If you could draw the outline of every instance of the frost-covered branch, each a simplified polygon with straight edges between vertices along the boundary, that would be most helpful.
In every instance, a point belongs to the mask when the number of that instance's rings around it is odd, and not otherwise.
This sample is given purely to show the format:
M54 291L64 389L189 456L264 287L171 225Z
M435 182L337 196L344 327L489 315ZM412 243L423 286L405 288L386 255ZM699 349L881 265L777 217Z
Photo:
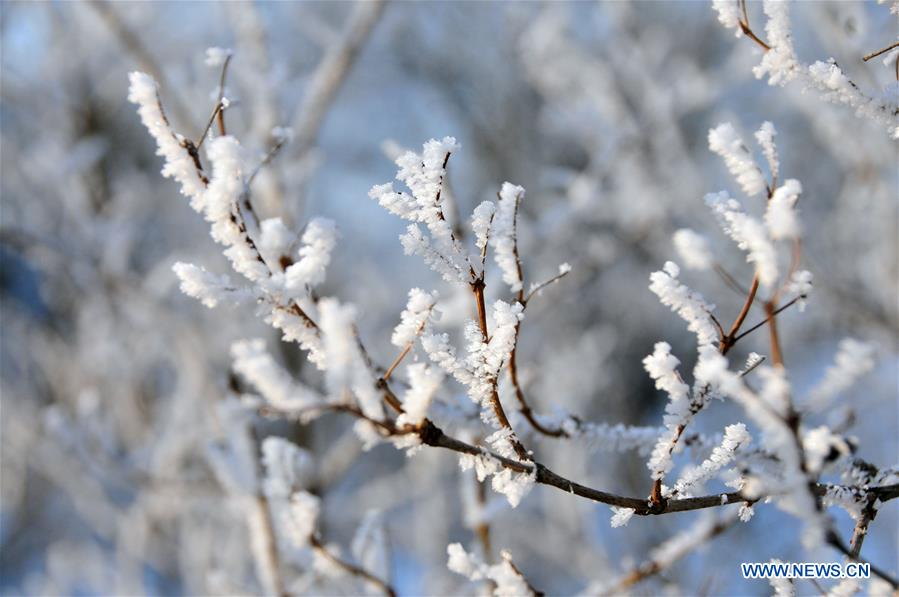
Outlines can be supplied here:
M749 26L745 0L740 0L744 15L740 17L737 7L737 0L716 0L713 4L718 13L720 22L726 27L744 33L762 47L764 52L761 63L752 70L755 76L760 79L767 76L770 85L782 86L797 80L804 88L813 90L825 101L853 108L856 115L885 125L891 137L899 139L899 106L895 93L888 88L876 95L865 92L847 76L833 58L806 64L799 59L794 48L789 12L789 3L781 0L764 0L763 11L767 18L765 28L767 43L756 36Z

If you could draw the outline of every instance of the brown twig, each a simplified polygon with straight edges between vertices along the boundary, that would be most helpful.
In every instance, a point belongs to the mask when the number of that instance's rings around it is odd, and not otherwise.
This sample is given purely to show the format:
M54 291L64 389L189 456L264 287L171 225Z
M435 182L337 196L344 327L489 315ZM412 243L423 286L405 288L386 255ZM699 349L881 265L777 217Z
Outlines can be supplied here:
M527 451L518 439L501 403L498 391L498 379L491 379L491 392L490 399L493 411L501 427L510 430L512 434L510 438L510 442L518 457L525 461L530 460ZM484 290L485 286L483 280L480 278L470 285L474 294L477 309L478 323L483 339L485 343L489 341L484 294Z
M544 435L552 437L561 437L569 435L561 428L551 428L543 425L538 421L533 412L526 399L518 378L517 363L516 359L518 339L520 328L520 323L516 326L515 337L515 342L509 358L508 368L512 385L519 403L519 411L526 419L535 430Z
M409 342L403 349L387 369L382 378L385 382L388 381L393 372L398 366L404 358L411 350L415 342Z
M743 18L740 22L740 27L743 33L746 35L766 51L770 50L772 48L754 33L749 24L747 5L746 0L740 0L741 7L743 14Z
M739 294L744 296L748 294L748 289L744 288L730 273L719 264L715 263L713 266L714 271L719 275L728 287Z
M863 558L853 553L851 549L847 548L846 546L835 532L831 531L827 535L827 542L833 547L855 562L869 565L871 572L891 585L894 590L899 589L899 581L889 574Z
M869 498L862 510L856 522L850 542L850 550L852 558L858 558L870 524L875 519L877 512L873 500Z
M504 559L525 584L533 597L545 597L545 593L535 588L522 572L515 564L507 552Z
M304 414L316 410L346 413L374 424L387 436L416 434L424 445L450 450L458 453L491 458L503 467L518 473L535 475L535 483L556 487L568 493L607 505L633 509L637 515L656 515L697 510L762 499L767 496L745 496L740 491L696 497L672 499L663 502L662 507L655 507L645 498L622 496L589 487L570 480L558 474L536 461L524 462L503 457L484 448L472 445L445 434L442 429L426 418L421 425L397 428L391 421L372 419L355 406L346 404L324 403L295 412L287 412L268 407L260 410L265 414L274 414L291 417L300 417ZM884 503L899 497L899 484L865 487L865 494ZM813 483L809 488L812 494L819 497L824 495L830 490L838 487L858 492L859 488Z
M416 339L421 335L425 328L433 308L433 306L428 309L428 315L423 319L421 324L418 327L412 340L406 344L400 354L395 358L382 377L383 382L388 381L392 373L412 349Z
M379 578L363 568L346 561L338 557L325 547L317 536L313 535L310 538L310 545L320 554L347 572L377 586L384 594L390 597L396 597L396 592L389 583Z
M745 302L740 312L734 321L729 331L721 340L719 347L721 354L725 356L736 341L737 335L747 316L755 299L756 294L760 283L758 274L756 274L753 279L752 283Z
M224 117L224 101L225 83L227 75L227 70L231 60L232 56L229 52L225 57L220 77L217 103L218 109L218 119L219 133L223 136L227 134L226 131Z
M547 280L534 286L523 300L520 300L523 304L528 302L533 296L546 287L560 280L567 275L570 271L564 271L559 273Z
M870 53L863 56L862 61L866 62L874 58L890 51L898 47L899 47L899 40L879 50Z
M482 548L484 560L488 564L492 562L492 546L490 528L488 521L482 519L476 523L475 531ZM487 487L485 481L479 481L474 475L473 480L476 485L476 499L480 508L484 508L487 500Z
M629 588L665 570L666 564L656 559L651 559L642 563L618 581L614 586L607 590L604 594L615 595L620 594ZM735 515L718 521L710 527L696 540L682 546L667 564L669 566L692 551L704 545L709 541L733 527L739 519Z
M776 304L771 301L765 303L765 309L769 332L771 357L773 365L784 367L784 361L779 336L776 317L778 312Z
M750 327L740 334L734 339L734 344L738 341L768 323L769 320L766 315L765 319ZM773 314L776 315L784 311L805 297L804 295L800 295L795 297L788 302L774 310Z

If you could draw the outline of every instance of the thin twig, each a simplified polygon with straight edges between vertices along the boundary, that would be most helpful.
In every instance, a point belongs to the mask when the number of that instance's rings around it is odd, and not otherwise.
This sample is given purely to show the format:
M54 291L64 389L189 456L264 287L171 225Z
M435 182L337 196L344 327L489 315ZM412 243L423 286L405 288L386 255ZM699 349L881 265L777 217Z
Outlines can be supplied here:
M558 281L567 275L571 271L569 270L560 272L551 278L543 282L538 284L532 288L524 299L524 303L528 302L532 297L544 288Z
M396 597L396 592L391 585L364 569L340 558L334 554L323 545L318 537L314 535L310 537L310 545L320 554L347 572L377 586L386 595L390 597Z
M773 364L781 367L785 366L780 342L776 316L778 312L774 302L766 302L765 307L769 332L771 357Z
M215 106L204 130L196 144L196 148L199 149L202 145L207 137L208 133L211 129L212 125L215 121L217 115L221 112L222 108L221 100Z
M853 554L851 549L847 548L840 538L835 532L832 531L827 534L827 542L854 562L870 565L870 571L891 585L894 590L899 589L899 581L889 574L873 564L856 554Z
M163 87L167 87L167 80L163 70L155 58L139 37L125 22L113 7L113 3L99 0L91 0L89 4L97 11L114 34L118 37L119 41L131 54L143 70L149 72ZM171 101L175 114L180 122L190 122L192 117L190 111L178 95L172 94Z
M899 47L899 40L879 50L870 53L866 55L861 59L866 62L874 58L890 51L898 47Z
M877 512L873 500L869 498L861 512L856 522L850 542L850 550L852 558L858 558L870 524L875 519Z
M713 266L714 271L721 277L727 286L742 296L747 295L749 291L745 288L728 272L721 265L716 263Z
M743 14L743 19L739 22L742 32L746 35L766 51L771 49L770 45L769 45L755 34L750 27L749 22L746 0L740 0Z
M530 460L527 451L518 439L501 403L497 387L498 383L498 379L491 379L491 393L490 398L494 413L501 427L508 429L511 433L510 442L517 455L524 461ZM485 285L482 279L478 279L470 285L474 294L477 309L478 323L483 339L485 343L489 341L484 294Z
M756 274L753 279L752 283L745 302L740 312L734 321L727 335L722 338L719 348L722 355L726 355L736 341L736 337L750 310L755 298L760 282L758 274Z
M735 525L739 518L735 516L729 516L715 523L692 541L678 545L678 549L672 556L668 556L668 562L662 562L657 559L651 559L642 563L608 589L604 594L615 595L619 594L638 583L662 572L669 566L691 552L707 544L711 540Z
M226 135L225 123L224 118L225 83L227 75L227 70L231 60L232 56L229 52L225 57L220 77L217 103L219 107L218 112L218 118L219 132L222 136Z
M738 341L768 323L769 320L766 316L766 318L744 331L735 338L734 339L734 344ZM777 308L772 314L776 315L787 309L800 300L806 297L803 295L799 295L783 305Z

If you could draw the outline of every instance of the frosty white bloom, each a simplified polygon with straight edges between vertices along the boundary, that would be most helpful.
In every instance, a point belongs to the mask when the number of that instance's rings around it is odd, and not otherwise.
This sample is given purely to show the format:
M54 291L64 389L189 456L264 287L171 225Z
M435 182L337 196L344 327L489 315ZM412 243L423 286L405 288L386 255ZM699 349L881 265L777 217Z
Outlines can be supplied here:
M712 0L713 9L717 12L719 21L724 27L735 30L735 34L738 38L742 36L742 30L740 26L741 20L741 15L738 0Z
M522 187L506 182L502 185L499 195L499 201L491 229L490 243L494 250L494 258L503 273L503 280L513 293L522 290L522 283L518 260L516 253L516 221L519 204L524 195L525 191Z
M411 222L405 234L400 237L406 254L419 254L426 263L450 282L471 283L474 270L453 233L452 228L444 216L441 195L449 155L459 147L454 138L446 137L439 141L433 139L424 144L422 153L406 152L395 161L399 169L395 177L409 188L411 195L395 191L392 184L375 185L368 194L387 210ZM423 224L427 230L426 236L418 224Z
M281 270L281 259L288 256L291 243L294 241L295 236L286 226L281 218L268 218L260 222L259 231L259 237L256 243L261 255L265 261L273 267L277 266Z
M788 3L780 0L764 0L763 9L768 19L765 28L770 49L764 53L761 63L752 70L755 75L759 80L767 74L770 85L784 85L798 76L800 65L793 47Z
M754 263L761 285L766 288L771 288L777 280L778 274L777 254L764 225L756 219L744 212L739 202L729 197L727 193L723 192L706 194L705 201L712 209L723 229L737 244L739 248L747 252L747 262Z
M376 425L365 419L358 419L353 426L353 430L357 438L361 442L363 451L368 451L381 443L384 438L380 430ZM395 439L401 440L404 439L418 439L411 435L401 436ZM397 447L405 448L417 445L415 442L411 442L407 445Z
M521 501L532 489L536 481L536 470L533 470L529 473L519 473L507 468L505 468L492 476L491 482L491 486L493 490L505 496L511 507L515 508Z
M764 218L771 240L791 240L798 239L800 234L800 225L796 205L802 190L801 184L796 179L789 179L774 191L768 202Z
M814 412L821 412L829 406L834 398L851 387L860 378L871 371L876 363L874 346L851 338L846 338L840 342L834 364L827 369L822 380L809 392L805 407Z
M400 168L397 174L397 179L405 183L422 208L428 205L433 205L437 195L441 191L443 179L445 175L445 165L449 155L458 150L460 146L453 137L445 137L441 140L431 139L425 143L421 155L410 151L405 153L396 160L396 164Z
M857 594L861 589L859 580L854 578L846 578L842 580L828 592L828 597L851 597Z
M355 332L355 308L351 305L341 305L335 298L325 298L319 302L320 317L319 326L323 336L326 367L325 378L331 399L337 402L344 402L350 397L354 397L365 415L371 418L380 419L382 415L380 396L375 384L375 380L360 351Z
M276 307L265 318L265 322L282 332L282 340L286 342L297 342L302 350L307 351L307 359L320 370L325 370L325 357L322 340L316 329L307 318L303 317L294 311L286 308Z
M285 270L286 283L287 289L305 289L314 287L324 282L328 265L330 264L331 254L337 242L337 230L333 221L325 218L316 218L310 221L302 237L302 245L298 254L300 259Z
M565 262L562 262L558 267L558 275L565 275L569 273L572 269L572 267L569 263Z
M781 0L765 0L763 8L768 19L765 26L767 42L770 48L764 52L760 64L752 69L757 78L761 78L767 75L769 84L782 86L793 80L800 80L805 88L816 90L825 101L853 108L857 116L885 124L892 138L899 138L899 104L894 92L887 90L882 93L871 95L865 93L847 77L832 58L825 61L817 61L810 65L801 64L793 47L789 15L789 3ZM718 14L720 22L740 35L740 16L732 3L714 1L713 5Z
M806 307L806 299L812 291L813 285L812 283L813 277L812 273L806 270L796 270L791 277L790 282L787 286L788 291L794 293L800 297L797 303L800 311L804 311Z
M286 498L297 488L303 485L310 475L312 467L312 460L309 452L282 438L274 436L269 436L261 443L262 461L266 473L263 485L264 492L269 499Z
M405 412L397 418L397 427L405 424L416 425L421 423L427 415L427 411L433 397L443 380L443 373L423 363L415 363L406 368L410 386L403 396L402 404Z
M726 427L723 440L719 446L715 447L710 456L697 467L682 476L675 484L675 491L682 496L688 496L690 490L709 479L734 460L738 450L746 446L751 442L751 438L744 424L738 423Z
M512 561L511 553L507 550L502 550L501 553L502 562L492 567L488 574L488 578L491 578L497 584L494 594L497 597L519 597L523 595L533 595L534 593L520 573L515 567Z
M296 382L292 377L268 352L265 347L265 341L260 338L235 342L231 348L234 370L255 388L272 407L284 411L298 410L323 401L318 394L304 385Z
M469 281L469 276L466 272L466 268L462 266L457 258L449 256L431 245L431 240L425 236L420 227L414 223L407 226L406 233L399 236L405 255L419 255L433 270L441 275L446 282Z
M494 376L498 374L502 365L515 345L517 327L524 317L522 305L517 302L510 304L498 299L493 305L493 327L492 334L487 344L487 350L484 356L484 364L487 368L487 372Z
M713 261L706 238L690 229L684 228L676 231L673 236L674 245L685 265L689 268L699 270L706 270L711 266Z
M849 446L843 437L834 433L827 426L820 426L803 433L802 439L806 460L807 469L813 474L820 473L825 461L836 457L849 455L851 451Z
M402 348L410 344L424 331L434 312L434 307L439 297L436 291L428 293L418 288L412 288L409 292L409 298L405 309L401 314L401 320L394 330L390 342L395 346Z
M760 367L758 374L762 382L762 386L758 393L758 397L772 409L783 417L787 416L789 410L791 387L790 383L787 377L787 371L783 366L776 365L772 367Z
M459 462L461 470L466 471L474 468L478 481L484 481L488 476L492 476L491 484L493 489L498 493L505 495L510 505L515 508L533 487L536 481L536 469L532 469L526 473L520 473L504 467L498 459L486 452L477 455L465 454L460 455Z
M459 381L465 385L471 382L471 374L457 357L455 347L451 345L448 334L444 333L438 334L424 334L421 338L422 348L428 355L431 360L447 373L453 376Z
M475 235L475 244L482 253L488 244L488 239L492 221L496 210L496 204L491 201L484 201L474 209L472 214L471 223L472 230Z
M244 191L243 170L244 163L241 146L234 137L224 136L209 141L208 154L212 167L212 176L205 193L192 203L195 209L204 213L206 219L211 225L211 235L215 241L227 247L224 252L235 270L254 282L261 282L270 278L270 272L265 264L259 260L259 255L252 247L245 231L239 226L235 217L238 203Z
M669 396L669 401L666 407L664 419L666 431L657 441L647 466L651 471L653 479L662 479L673 465L671 454L676 440L680 434L678 427L687 421L691 415L691 406L689 398L689 386L682 381L677 371L678 359L670 353L670 345L664 342L655 343L653 354L646 357L643 361L645 369L655 381L656 388L665 390Z
M717 330L711 319L710 315L715 306L706 303L700 294L694 292L678 281L680 270L676 264L670 261L665 263L663 270L652 273L650 277L650 290L658 296L662 304L668 306L688 323L688 329L696 334L700 345L717 343L718 337Z
M157 144L158 148L156 153L164 158L165 163L162 169L162 175L167 178L172 178L178 182L182 193L191 199L192 204L205 191L205 184L182 140L171 128L162 110L159 99L157 83L150 75L140 72L130 72L129 77L130 83L128 101L138 105L138 113L144 125Z
M230 302L235 304L250 300L254 297L253 291L248 288L236 287L227 275L217 275L195 265L176 261L172 268L180 281L180 288L183 293L200 300L203 305L212 309L222 302Z
M693 372L696 384L705 384L716 386L727 383L733 380L735 376L728 369L728 359L720 353L717 347L711 344L700 346L697 363Z
M291 496L289 501L287 533L297 547L301 547L308 544L309 539L315 532L321 508L320 499L305 491L297 491Z
M767 160L772 180L776 180L779 175L779 157L774 139L777 133L774 125L770 122L766 120L755 134L756 139L762 149L763 154Z
M467 454L461 454L459 457L459 463L461 471L466 471L474 469L478 481L483 481L491 475L501 470L502 466L498 460L487 453L482 453L477 455Z
M708 136L709 148L723 158L728 169L745 193L751 197L761 193L766 190L766 182L762 173L742 139L730 123L722 123L718 127L711 129Z
M227 58L233 55L233 50L219 47L211 47L206 49L205 56L205 64L210 67L217 67L222 66Z
M628 426L620 423L613 425L580 421L569 417L560 423L553 422L554 425L559 426L566 432L569 437L586 440L589 449L595 451L618 453L636 450L642 457L649 454L660 436L667 430L663 427Z
M447 564L449 570L473 580L480 580L483 576L481 569L482 563L479 559L467 553L460 543L454 543L447 546L448 561Z
M762 430L763 435L760 443L779 460L781 471L777 476L755 477L741 489L748 496L758 496L765 493L778 495L776 502L779 507L795 516L804 522L803 542L810 546L824 540L826 520L815 504L816 499L809 491L809 478L802 466L801 453L796 444L793 432L786 420L790 407L790 386L784 367L758 367L758 375L763 385L757 394L747 387L742 377L726 368L726 358L720 355L716 357L707 355L703 376L723 393L737 401Z
M276 143L284 143L292 141L295 136L295 132L292 127L277 126L272 128L271 133L270 131L271 136Z
M808 85L820 91L824 100L832 103L845 105L855 109L856 115L880 122L886 123L894 139L899 133L899 118L896 94L885 93L880 97L868 97L847 77L833 59L826 61L818 61L808 67Z
M745 364L741 374L750 371L756 367L762 362L764 361L764 357L755 352L750 352L748 356Z
M523 306L519 303L510 304L503 301L496 301L493 306L492 314L493 324L492 336L486 342L481 330L476 322L469 321L465 329L465 337L467 341L467 353L463 362L457 358L455 349L450 345L448 336L444 334L427 334L422 337L422 347L433 362L468 388L468 395L474 402L483 406L482 417L493 425L498 425L492 410L491 401L492 394L495 389L499 373L515 344L517 326L523 318Z
M336 299L328 298L321 301L319 326L323 333L327 366L326 378L329 391L333 397L337 397L351 385L352 376L355 370L356 350L356 340L353 330L355 323L355 308L351 305L341 305Z
M673 401L678 401L686 399L690 388L682 380L676 369L680 362L670 351L672 346L665 342L656 342L653 353L644 358L643 363L646 370L655 381L656 389L662 389L667 392Z
M716 513L710 512L700 516L693 526L667 540L650 552L651 559L662 569L667 569L676 561L702 544L728 526L733 519L732 511L720 518Z
M533 595L533 592L512 561L511 554L504 549L501 553L502 562L494 565L488 565L479 556L466 552L460 543L454 543L447 546L448 559L447 566L449 570L465 577L472 581L490 579L496 584L492 594L496 597L519 597Z
M616 528L626 526L636 511L630 508L612 507L613 515L611 519L611 527Z
M749 504L744 502L739 509L738 515L742 523L749 522L752 518L754 514L754 507Z

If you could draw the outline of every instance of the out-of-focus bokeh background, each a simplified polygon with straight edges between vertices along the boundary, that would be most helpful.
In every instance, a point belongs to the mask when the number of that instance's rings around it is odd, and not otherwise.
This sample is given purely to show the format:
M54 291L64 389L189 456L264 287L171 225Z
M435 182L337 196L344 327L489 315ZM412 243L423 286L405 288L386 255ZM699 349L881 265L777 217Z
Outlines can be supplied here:
M893 465L899 454L897 434L897 149L883 129L794 86L774 87L753 78L758 48L721 27L706 2L576 3L393 3L367 16L373 26L318 122L304 123L303 102L318 65L346 36L361 8L351 3L1 3L0 130L0 265L2 433L0 440L0 594L258 594L244 520L211 470L207 454L228 437L217 406L228 393L230 341L261 335L298 377L320 384L300 353L255 318L252 308L209 310L179 292L171 265L181 259L226 272L221 252L171 180L162 179L155 147L126 98L129 70L154 73L174 128L197 138L214 104L219 72L203 63L207 46L231 47L229 130L260 155L271 145L274 126L301 128L311 136L287 147L254 183L254 200L263 216L281 215L298 228L311 215L335 219L342 235L323 293L357 305L362 338L383 363L396 354L388 342L410 286L441 289L447 326L471 316L468 302L399 246L402 223L366 196L370 186L393 179L392 156L436 136L454 135L463 146L450 165L450 188L459 213L466 214L507 180L527 187L519 233L527 280L542 279L567 260L574 271L529 307L518 356L523 381L537 411L565 408L590 420L658 425L666 400L643 371L641 359L664 338L690 367L693 341L681 322L647 290L649 274L675 255L670 234L684 225L709 234L720 263L745 285L752 276L743 256L721 233L702 202L705 192L738 189L707 145L708 128L730 119L748 138L765 119L777 126L783 176L801 180L805 266L815 275L815 291L805 312L788 311L780 318L786 358L797 392L816 382L846 335L876 344L879 366L841 398L840 412L860 441L859 455L876 464ZM391 579L402 594L459 593L462 580L445 569L447 543L472 539L460 513L465 491L454 456L429 450L409 459L389 446L364 453L345 419L330 417L309 427L260 421L258 433L288 436L317 455L317 493L324 498L323 533L345 547L368 510L381 510L389 539ZM514 511L498 496L492 527L494 546L509 548L535 585L554 594L570 594L643 560L650 547L688 525L697 514L636 518L626 527L611 529L608 508L539 487ZM773 507L758 507L755 517L633 592L658 595L670 583L691 594L766 594L770 586L741 579L737 562L799 559L798 523ZM791 7L797 53L811 60L834 56L858 83L878 90L891 81L892 66L859 57L896 39L896 17L877 3L808 2ZM648 472L641 457L600 454L580 444L528 437L542 460L567 476L626 495L648 494ZM891 502L874 523L863 553L886 570L897 572L897 507ZM713 274L683 275L724 313L736 313L744 298ZM697 430L715 432L744 416L729 403L715 403L698 420ZM738 346L734 358L767 349L763 335ZM499 274L491 269L487 298L506 298ZM832 509L845 536L851 532L850 518ZM822 545L817 560L838 561L838 554ZM760 8L750 5L750 18L762 29Z

